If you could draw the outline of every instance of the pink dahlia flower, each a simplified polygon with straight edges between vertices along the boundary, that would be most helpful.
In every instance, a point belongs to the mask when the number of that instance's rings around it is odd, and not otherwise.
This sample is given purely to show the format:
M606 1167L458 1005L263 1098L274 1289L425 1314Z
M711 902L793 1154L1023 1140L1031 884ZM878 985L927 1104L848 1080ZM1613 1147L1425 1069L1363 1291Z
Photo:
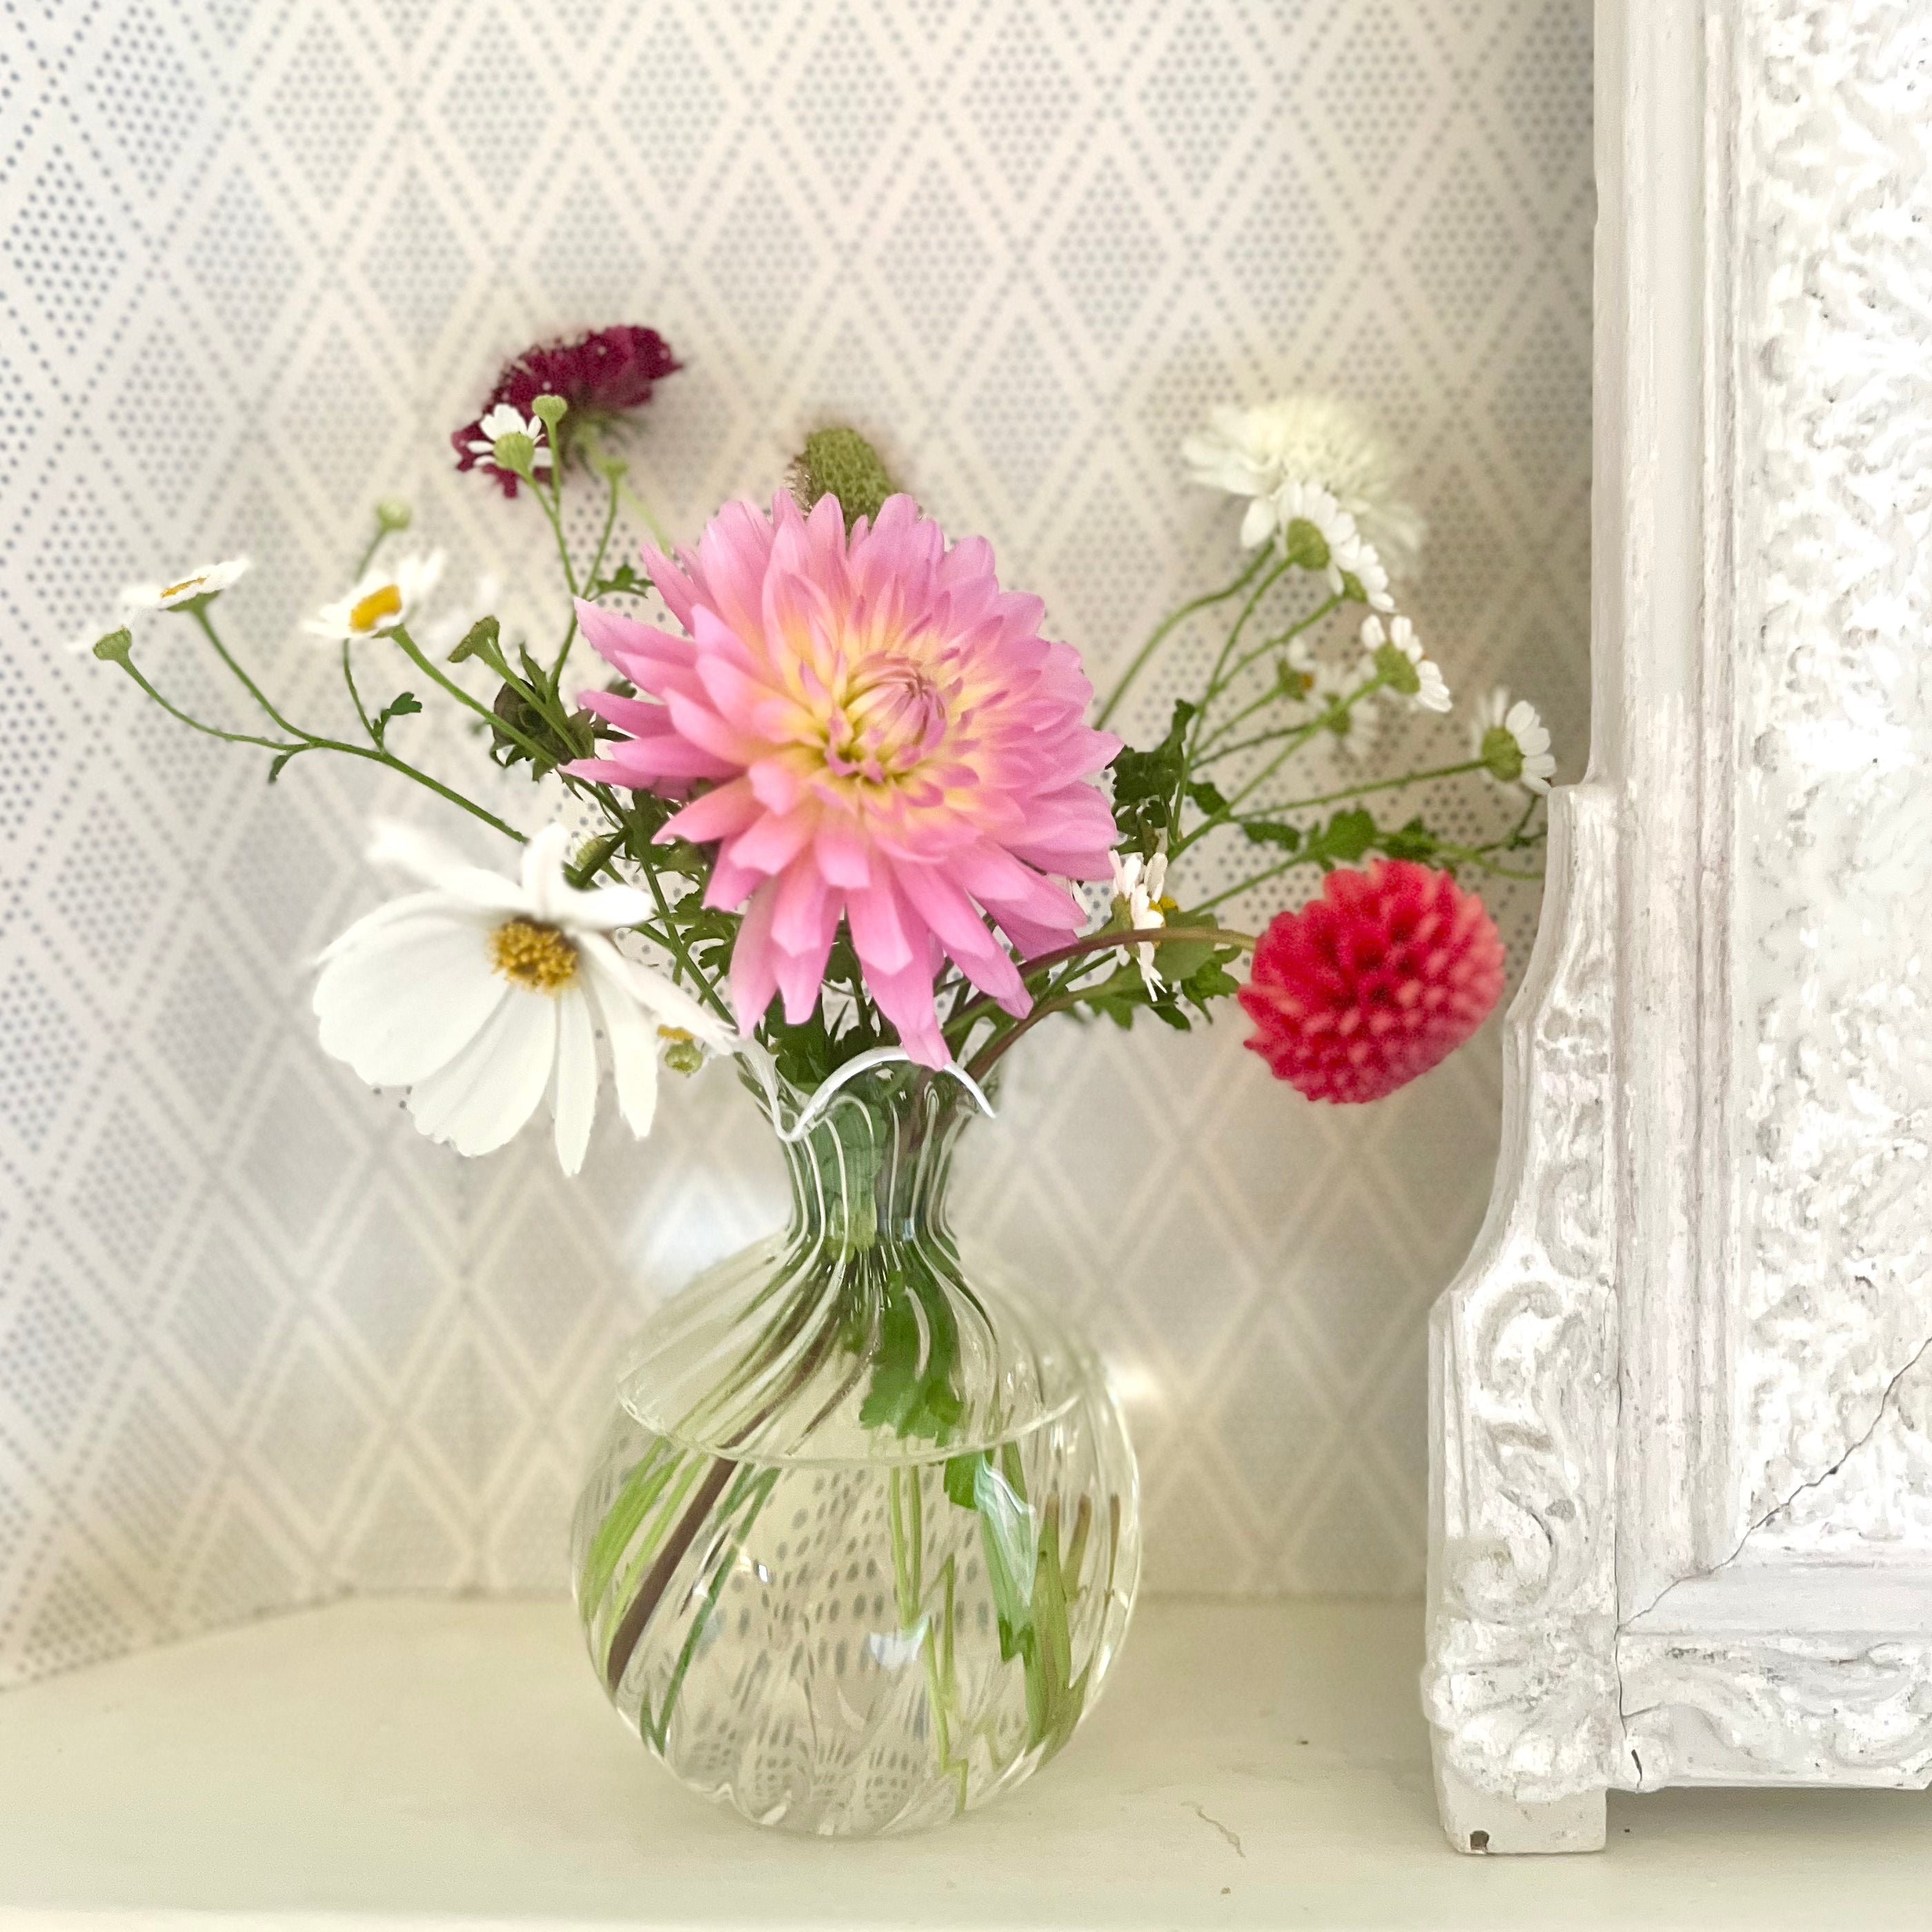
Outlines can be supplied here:
M483 421L500 405L508 404L527 420L536 397L548 394L561 396L570 406L562 431L567 440L572 428L640 408L650 400L656 383L682 367L656 331L638 326L619 326L592 332L574 340L532 346L504 368L477 418L451 434L460 471L480 465L508 497L518 495L518 478L489 460L490 438L482 432Z
M1312 1099L1351 1103L1378 1100L1429 1071L1472 1036L1496 1003L1504 986L1504 948L1480 897L1462 890L1448 874L1411 862L1378 860L1364 871L1337 870L1327 875L1322 894L1297 912L1280 914L1270 923L1256 950L1252 976L1238 998L1258 1030L1246 1043L1266 1059L1275 1074Z
M1084 923L1062 880L1108 878L1113 819L1093 778L1120 743L1082 722L1091 692L1074 650L1040 637L1040 601L1000 590L988 544L975 538L954 545L902 495L848 534L837 500L824 497L808 518L781 494L768 520L748 503L728 504L676 564L647 549L645 559L658 590L688 638L580 603L584 634L644 697L587 692L582 700L629 736L572 770L618 784L680 796L705 784L660 835L718 847L706 903L746 910L731 964L730 987L742 1026L755 1026L776 993L794 1024L812 1013L839 920L846 920L870 992L914 1058L935 1066L950 1058L934 1010L934 978L945 957L1015 1016L1030 1004L1018 968L988 920L1025 956L1052 946Z

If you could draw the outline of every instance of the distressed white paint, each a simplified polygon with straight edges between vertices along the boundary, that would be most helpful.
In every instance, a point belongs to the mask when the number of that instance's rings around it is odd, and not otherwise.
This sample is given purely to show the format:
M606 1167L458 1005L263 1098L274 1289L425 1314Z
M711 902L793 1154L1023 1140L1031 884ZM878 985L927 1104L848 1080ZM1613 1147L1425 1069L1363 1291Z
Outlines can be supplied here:
M1586 782L1559 803L1543 951L1511 1016L1510 1082L1498 1193L1474 1255L1435 1314L1430 1655L1424 1682L1445 1826L1463 1848L1538 1851L1600 1845L1605 1790L1688 1783L1922 1785L1932 1778L1932 1064L1924 939L1932 880L1932 8L1899 0L1605 0L1599 7L1596 742Z

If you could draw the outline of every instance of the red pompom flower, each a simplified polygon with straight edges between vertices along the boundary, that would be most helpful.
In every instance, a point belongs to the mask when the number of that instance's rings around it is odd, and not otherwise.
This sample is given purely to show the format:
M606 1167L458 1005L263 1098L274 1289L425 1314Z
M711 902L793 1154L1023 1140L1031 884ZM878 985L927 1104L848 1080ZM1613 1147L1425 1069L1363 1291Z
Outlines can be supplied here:
M1378 860L1364 871L1338 870L1328 874L1321 896L1272 920L1256 949L1252 977L1238 998L1258 1030L1246 1043L1267 1060L1274 1073L1310 1098L1346 1103L1378 1100L1429 1071L1470 1037L1497 1002L1504 986L1504 946L1480 897L1460 888L1450 875L1409 861Z
M490 460L490 439L482 433L482 422L498 406L508 404L526 419L536 398L546 394L561 396L570 406L562 430L566 440L572 430L640 407L650 400L656 382L682 367L656 331L638 326L619 326L592 332L574 341L535 346L506 366L477 418L451 434L460 470L481 466L508 497L518 494L518 478Z

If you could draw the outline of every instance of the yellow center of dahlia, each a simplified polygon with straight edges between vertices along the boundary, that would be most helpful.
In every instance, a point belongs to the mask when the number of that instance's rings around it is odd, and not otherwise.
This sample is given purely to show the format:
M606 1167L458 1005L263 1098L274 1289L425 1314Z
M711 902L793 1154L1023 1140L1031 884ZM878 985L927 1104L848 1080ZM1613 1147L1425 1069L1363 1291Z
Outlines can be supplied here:
M393 583L383 585L357 602L349 613L351 628L359 632L370 631L383 618L400 614L402 600L399 586Z
M857 776L878 783L910 771L938 746L944 734L946 718L945 703L934 682L919 665L904 656L880 653L861 661L826 719L826 758L830 768L841 776Z
M163 599L172 599L207 581L206 574L201 574L164 587L160 594Z
M571 940L556 928L521 919L512 919L496 929L491 937L492 962L496 970L514 982L538 992L554 994L573 979L578 969L578 950Z

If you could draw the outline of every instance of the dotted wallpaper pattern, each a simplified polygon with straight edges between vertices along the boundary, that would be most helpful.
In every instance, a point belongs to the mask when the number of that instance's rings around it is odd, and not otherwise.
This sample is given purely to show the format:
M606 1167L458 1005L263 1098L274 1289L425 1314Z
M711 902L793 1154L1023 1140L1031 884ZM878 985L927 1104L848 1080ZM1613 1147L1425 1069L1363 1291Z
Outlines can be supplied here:
M400 488L450 556L454 616L484 567L506 574L512 612L540 608L536 520L439 454L503 356L535 337L620 319L658 326L688 364L661 392L637 451L640 481L683 534L728 493L770 489L805 428L843 416L874 431L950 527L980 530L1104 678L1178 597L1230 574L1234 513L1184 482L1177 446L1213 402L1330 386L1371 404L1410 455L1432 534L1414 614L1455 684L1504 680L1542 702L1574 778L1586 728L1590 188L1588 0L889 0L865 7L810 0L0 0L0 1682L346 1589L554 1588L577 1473L637 1312L778 1213L780 1169L746 1100L717 1070L674 1094L646 1147L602 1130L583 1181L565 1185L539 1138L466 1166L319 1053L305 1007L308 962L382 886L360 863L368 811L414 806L310 758L268 790L253 760L178 728L68 644L110 627L118 586L237 549L256 562L223 613L306 716L332 717L332 668L296 630L303 610L338 591L376 494ZM1143 1459L1152 1589L1406 1593L1424 1562L1424 1312L1474 1236L1492 1163L1498 1084L1492 1036L1382 1108L1319 1112L1269 1081L1231 1018L1205 1036L1042 1030L970 1154L959 1216L1076 1310L1118 1369ZM152 622L142 659L184 700L241 722L185 626ZM1534 890L1492 895L1521 969ZM1184 665L1141 693L1130 727L1153 728ZM548 805L510 785L505 806L531 823Z

